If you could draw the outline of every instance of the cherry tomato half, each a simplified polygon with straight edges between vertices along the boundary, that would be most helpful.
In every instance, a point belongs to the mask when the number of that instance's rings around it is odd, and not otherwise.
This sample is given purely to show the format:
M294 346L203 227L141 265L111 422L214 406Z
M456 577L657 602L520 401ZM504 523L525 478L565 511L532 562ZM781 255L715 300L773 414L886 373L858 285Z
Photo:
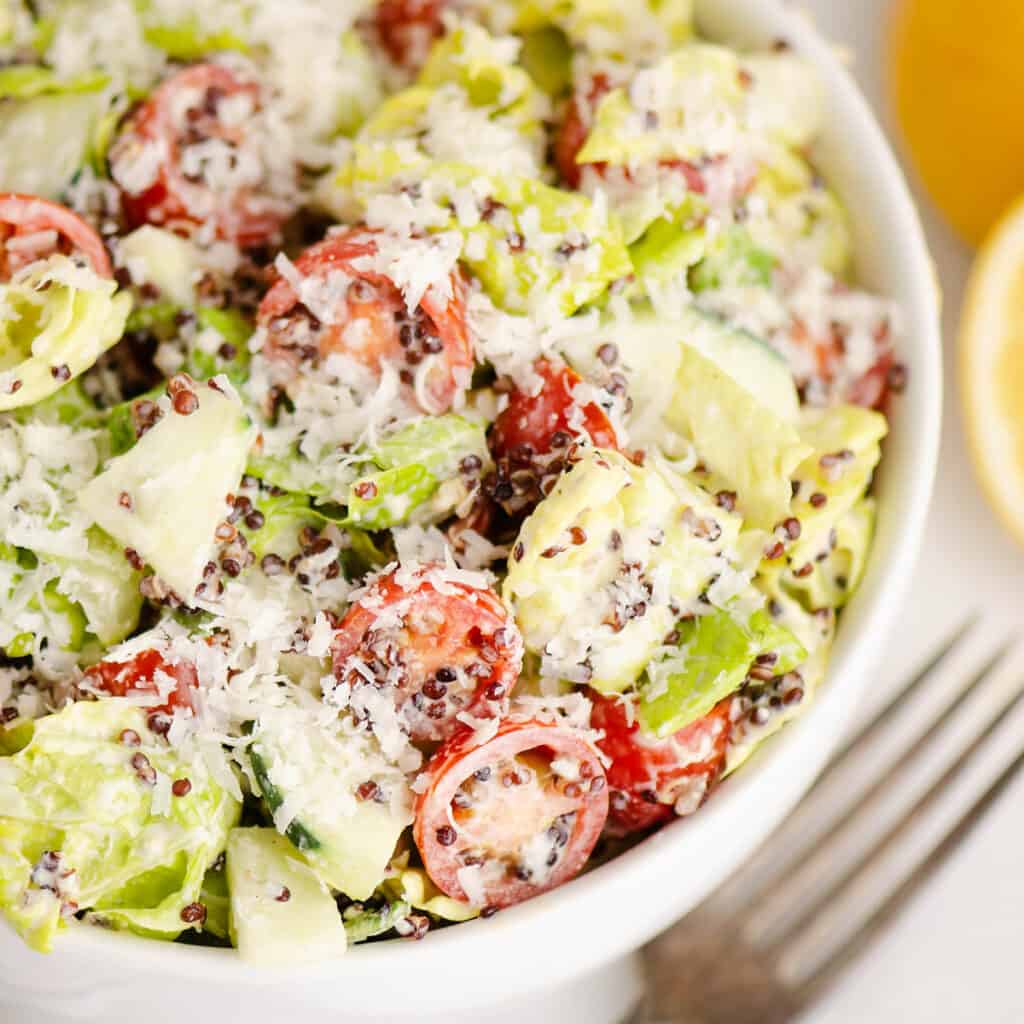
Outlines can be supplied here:
M495 458L518 455L525 462L535 455L548 455L555 449L566 448L582 434L599 447L618 450L618 439L610 421L603 409L595 402L580 403L576 390L583 379L566 364L542 358L533 365L534 372L541 380L540 390L535 394L517 389L511 394L507 405L496 418L490 433L489 443Z
M410 315L397 285L386 275L359 265L377 253L376 233L362 228L335 232L303 252L294 262L296 272L329 293L332 277L339 281L337 293L327 300L330 315L322 320L303 304L289 281L278 278L259 305L258 324L268 332L263 352L271 359L280 359L296 365L340 352L377 373L385 361L398 366L403 382L425 412L440 414L451 408L457 394L470 385L474 355L465 320L465 281L458 271L451 276L451 298L443 298L430 288Z
M896 364L890 340L890 327L887 320L880 323L874 333L877 356L874 363L860 376L841 385L838 380L846 350L840 325L834 325L822 336L812 336L803 320L793 319L789 333L790 341L810 352L814 368L814 379L798 381L799 386L806 389L814 385L820 394L867 408L886 411L891 394L899 391L905 382L905 370Z
M0 278L7 280L20 268L56 252L83 257L98 275L109 278L113 276L111 263L101 238L89 224L65 206L31 195L7 192L0 195Z
M416 70L424 63L432 42L443 34L444 28L442 16L447 0L381 0L377 3L373 16L373 22L379 41L395 64L409 70Z
M293 210L290 202L271 193L263 163L242 152L251 120L261 107L261 89L221 64L206 63L190 66L167 78L129 118L110 150L111 175L121 190L124 215L133 226L149 223L188 232L197 225L212 222L217 236L247 248L277 240L282 225Z
M523 642L517 626L494 590L449 580L440 565L424 565L413 570L400 568L374 581L349 608L335 637L332 651L335 676L353 687L353 703L359 707L358 690L369 686L392 696L402 724L414 741L430 742L446 739L460 726L456 716L464 712L477 718L499 718L507 712L510 693L522 668Z
M609 830L621 835L648 829L669 820L675 815L687 815L697 810L721 775L731 730L731 698L724 699L707 715L668 738L660 740L642 733L638 722L630 720L622 700L591 691L587 694L593 702L590 725L605 734L597 744L612 762L607 772L610 789Z
M583 868L603 828L608 814L608 788L601 762L592 747L577 733L565 726L540 721L507 719L492 738L481 744L472 730L462 729L437 751L425 770L429 784L417 799L413 835L429 876L443 892L455 899L497 908L519 903L570 880Z
M114 697L123 697L138 694L159 696L165 699L161 704L145 705L152 721L154 715L170 715L177 709L193 709L193 693L198 687L198 678L194 665L184 661L170 662L156 649L147 649L127 661L101 661L85 671L84 680L91 688L104 691Z

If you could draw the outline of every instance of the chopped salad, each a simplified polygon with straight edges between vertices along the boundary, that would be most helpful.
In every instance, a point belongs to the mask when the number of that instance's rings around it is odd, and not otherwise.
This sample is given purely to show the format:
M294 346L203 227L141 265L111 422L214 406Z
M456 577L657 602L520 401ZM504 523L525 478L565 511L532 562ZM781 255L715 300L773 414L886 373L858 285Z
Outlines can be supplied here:
M91 924L159 939L234 945L246 960L276 964L334 957L353 944L485 917L558 886L659 826L697 811L723 779L809 702L825 676L837 617L861 579L876 518L871 486L894 395L904 387L898 309L854 284L846 210L814 166L824 100L812 69L781 41L772 53L742 53L698 38L688 0L611 4L598 0L223 0L9 0L0 9L0 910L31 948L47 952L62 929Z

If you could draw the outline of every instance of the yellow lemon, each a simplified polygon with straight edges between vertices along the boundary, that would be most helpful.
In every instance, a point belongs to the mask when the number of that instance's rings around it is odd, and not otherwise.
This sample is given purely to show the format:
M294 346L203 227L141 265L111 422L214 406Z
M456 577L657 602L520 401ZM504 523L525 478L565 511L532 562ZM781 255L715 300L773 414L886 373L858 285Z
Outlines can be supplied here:
M995 509L1014 535L1024 543L1024 199L1011 209L984 244L972 273L962 314L960 334L960 385L970 447L979 478Z
M978 244L1012 200L1024 192L1024 110L1021 99L1021 82L1024 75L1024 0L897 0L890 35L890 81L895 109L913 162L932 198L961 235L970 242Z

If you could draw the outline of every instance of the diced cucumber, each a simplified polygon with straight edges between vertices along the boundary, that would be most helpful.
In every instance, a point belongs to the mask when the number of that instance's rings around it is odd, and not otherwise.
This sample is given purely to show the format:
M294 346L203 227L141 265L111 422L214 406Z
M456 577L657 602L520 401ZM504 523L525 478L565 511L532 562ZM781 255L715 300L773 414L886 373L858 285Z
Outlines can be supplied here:
M347 946L346 933L337 905L325 886L285 837L270 828L235 828L229 835L226 854L231 910L230 928L232 940L243 960L257 964L274 966L325 961L343 955Z
M354 899L368 899L384 878L399 837L411 820L411 798L405 778L397 768L382 768L374 775L366 767L371 741L363 735L328 729L318 722L280 708L257 723L250 751L250 761L256 782L271 814L279 810L286 801L295 814L285 827L285 834L324 882ZM354 791L365 781L375 781L387 800L359 799Z
M211 387L198 387L198 407L187 415L170 410L127 452L113 459L102 473L87 485L78 498L81 506L103 528L125 546L133 548L183 599L188 600L201 580L204 566L213 556L216 526L226 513L226 496L237 488L255 434L239 402Z
M192 242L169 231L146 224L119 240L117 251L119 262L123 264L137 283L147 282L159 288L162 296L179 306L190 307L195 303L195 284L199 263L199 253Z
M684 342L704 356L751 394L759 403L787 422L796 420L799 409L799 401L791 371L784 358L765 342L748 332L730 325L724 320L710 313L693 309L684 316L682 324Z

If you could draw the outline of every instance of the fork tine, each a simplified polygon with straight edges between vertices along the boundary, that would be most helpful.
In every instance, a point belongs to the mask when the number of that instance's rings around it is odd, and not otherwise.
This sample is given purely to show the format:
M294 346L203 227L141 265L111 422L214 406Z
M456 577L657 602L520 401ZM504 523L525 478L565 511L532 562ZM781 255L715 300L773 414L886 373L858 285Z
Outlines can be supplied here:
M971 763L1006 717L1024 700L1024 684L1015 689L1009 699L1003 702L981 730L954 760L903 815L878 839L859 861L853 864L831 884L823 889L810 904L804 907L796 917L790 920L782 930L772 930L769 942L783 945L826 907L834 902L866 870L882 858L947 788L954 778ZM851 819L846 817L834 832L842 831ZM826 846L833 836L831 831L828 838L822 841L821 847ZM858 812L867 805L861 802Z
M944 643L918 671L903 685L866 721L859 726L848 736L834 756L819 781L832 775L836 768L856 753L864 743L870 740L875 730L889 719L898 708L904 705L915 695L944 660L949 656L978 621L978 614L974 612L949 635Z
M1023 749L970 807L944 837L852 935L803 981L800 987L801 996L809 1000L815 999L869 946L874 942L907 904L972 832L1024 767Z
M811 825L800 823L800 808L768 843L724 888L743 892L742 909L735 905L734 912L748 922L756 917L758 907L782 885L787 884L787 876L795 872L812 846L816 848L826 845L851 826L863 810L930 742L948 715L969 699L1013 645L1006 643L997 649L972 676L966 685L960 688L935 711L912 744L887 767L876 780L858 794L854 803L841 803ZM952 651L977 619L971 616L928 662L857 734L840 757L847 758L860 751L862 745L869 742L875 730L901 702L920 691L935 669ZM833 761L821 775L814 789L823 789L838 762ZM793 831L793 843L781 850L779 840L784 838L787 830ZM730 899L726 891L721 898Z

